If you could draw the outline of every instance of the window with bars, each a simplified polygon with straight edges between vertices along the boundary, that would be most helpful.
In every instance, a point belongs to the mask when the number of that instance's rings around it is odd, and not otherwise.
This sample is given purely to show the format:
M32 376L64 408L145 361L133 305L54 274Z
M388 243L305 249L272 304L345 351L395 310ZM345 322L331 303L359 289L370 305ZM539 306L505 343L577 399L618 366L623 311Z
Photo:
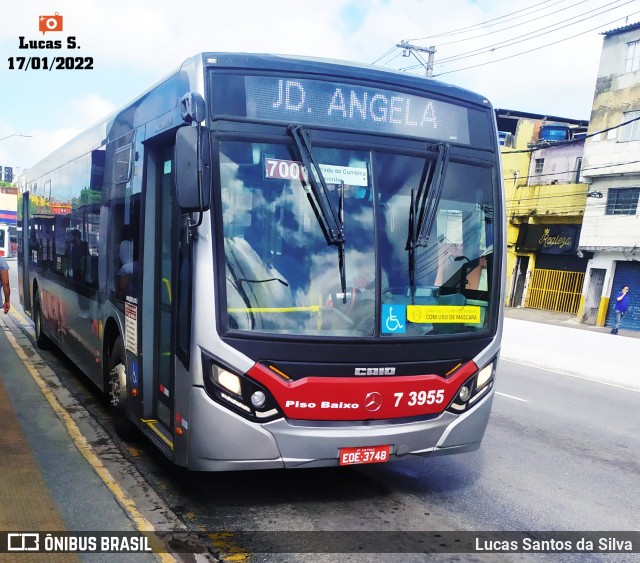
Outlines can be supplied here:
M622 123L632 121L622 127L619 138L619 142L627 142L640 140L640 110L636 110L623 113Z
M638 211L638 202L640 194L640 188L625 188L621 189L611 188L608 191L606 210L606 215L636 215Z
M542 174L544 167L544 163L545 159L543 158L536 158L535 161L534 174L539 175L537 174Z
M625 72L627 73L636 71L640 70L640 41L634 41L629 43L628 44L627 53L625 61Z

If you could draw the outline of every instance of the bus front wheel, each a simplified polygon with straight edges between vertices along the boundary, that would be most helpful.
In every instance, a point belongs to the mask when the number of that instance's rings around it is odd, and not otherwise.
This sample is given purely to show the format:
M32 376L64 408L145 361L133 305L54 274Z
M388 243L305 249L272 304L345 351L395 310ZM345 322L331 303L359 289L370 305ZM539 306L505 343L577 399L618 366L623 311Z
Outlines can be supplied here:
M115 342L108 360L109 376L109 394L112 420L117 433L123 440L130 441L134 436L135 428L133 424L129 419L127 413L127 401L128 393L125 352L122 338L118 337Z

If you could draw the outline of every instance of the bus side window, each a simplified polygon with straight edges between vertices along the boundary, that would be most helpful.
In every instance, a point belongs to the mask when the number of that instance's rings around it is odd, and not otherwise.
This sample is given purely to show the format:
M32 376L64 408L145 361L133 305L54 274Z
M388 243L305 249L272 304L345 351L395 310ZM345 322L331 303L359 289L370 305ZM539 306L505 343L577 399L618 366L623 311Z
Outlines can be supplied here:
M81 233L79 229L75 228L70 230L67 252L68 276L75 281L80 283L84 282L86 263L88 255L88 243L82 239Z
M117 273L118 281L116 292L119 299L125 299L126 295L136 295L137 261L134 260L134 246L133 241L126 239L120 242L119 253L119 258L121 266Z

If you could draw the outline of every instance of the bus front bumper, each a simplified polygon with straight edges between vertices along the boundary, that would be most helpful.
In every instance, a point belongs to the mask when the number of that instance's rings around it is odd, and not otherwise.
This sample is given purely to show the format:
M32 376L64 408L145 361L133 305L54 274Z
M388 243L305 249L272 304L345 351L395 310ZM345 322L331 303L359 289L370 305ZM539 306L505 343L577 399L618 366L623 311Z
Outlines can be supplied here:
M473 451L479 448L489 419L494 393L494 388L472 408L460 415L445 412L433 419L406 423L336 423L305 421L291 421L284 418L262 424L251 422L231 412L212 400L202 388L193 386L189 427L189 454L186 460L175 459L177 463L197 471L228 471L257 469L330 467L339 465L339 450L345 448L391 445L391 461L410 455L430 456Z

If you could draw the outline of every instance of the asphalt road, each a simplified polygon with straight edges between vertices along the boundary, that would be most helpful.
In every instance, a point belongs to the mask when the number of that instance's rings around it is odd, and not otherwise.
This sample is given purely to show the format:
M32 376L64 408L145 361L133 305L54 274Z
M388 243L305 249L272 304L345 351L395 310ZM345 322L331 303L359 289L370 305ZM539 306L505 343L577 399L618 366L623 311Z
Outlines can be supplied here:
M492 415L482 447L478 452L430 459L410 458L394 463L332 469L205 474L188 472L170 465L144 438L130 445L118 441L110 427L104 401L96 397L95 389L54 352L43 355L77 403L71 409L85 408L106 431L115 447L105 446L105 462L115 475L140 475L137 487L151 489L188 528L199 532L217 554L232 552L233 535L221 543L215 531L387 531L454 530L539 531L635 530L640 522L640 438L637 433L640 393L506 361L500 363ZM398 556L349 554L339 558L345 561L400 561L432 559L429 555ZM256 557L252 560L291 561L336 561L336 555L281 555ZM441 560L520 561L523 555L449 555ZM632 561L637 555L605 555L606 560ZM562 555L527 556L532 560L559 561ZM602 556L581 554L579 560L603 561ZM17 287L12 281L14 306L18 306ZM140 509L158 511L158 503ZM576 561L575 556L566 555L566 560Z
M497 529L544 530L635 530L640 517L640 507L630 499L640 498L640 442L637 431L640 393L508 362L501 362L496 398L489 427L481 452L486 463L480 486L472 503L465 503L466 495L454 495L453 501L464 503L464 513L473 517L475 525L482 524Z
M640 393L504 361L500 366L492 416L481 450L472 453L431 459L415 458L389 464L336 469L224 474L189 474L162 463L148 467L145 475L165 500L195 530L350 530L385 531L389 530L610 531L637 529L640 513L636 500L640 495L640 440L637 433ZM530 558L557 561L562 557L555 554ZM616 561L634 560L637 555L614 555ZM602 555L580 555L580 560L602 560ZM422 560L425 556L404 556L397 560ZM506 557L485 555L482 561L499 557L502 562ZM523 555L513 556L505 560L521 560ZM390 560L387 556L370 560ZM299 556L295 560L314 560ZM472 560L466 554L460 560Z

